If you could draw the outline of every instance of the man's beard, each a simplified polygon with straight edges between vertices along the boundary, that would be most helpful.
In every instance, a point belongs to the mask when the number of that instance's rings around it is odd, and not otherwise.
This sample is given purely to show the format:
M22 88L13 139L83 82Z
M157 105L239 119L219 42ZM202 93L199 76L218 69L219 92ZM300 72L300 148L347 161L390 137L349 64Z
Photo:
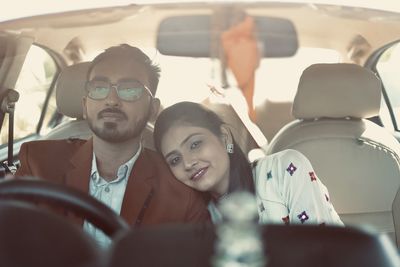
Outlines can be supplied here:
M126 141L132 139L139 137L142 133L150 117L150 107L145 115L142 119L137 122L135 126L124 132L118 131L117 127L117 123L113 122L105 122L103 127L98 127L94 125L93 120L88 119L88 124L93 133L102 140L113 143L121 143Z

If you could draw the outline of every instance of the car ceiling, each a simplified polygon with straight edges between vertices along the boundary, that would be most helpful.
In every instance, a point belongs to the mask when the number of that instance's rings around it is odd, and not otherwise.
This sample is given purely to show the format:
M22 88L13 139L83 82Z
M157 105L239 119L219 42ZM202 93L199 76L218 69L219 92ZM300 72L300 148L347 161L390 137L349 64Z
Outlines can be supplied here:
M155 47L156 33L160 20L170 15L209 14L217 7L226 8L229 4L225 3L215 4L187 3L185 4L131 5L122 7L91 9L38 16L7 21L0 23L0 31L11 33L17 33L34 37L37 44L50 48L60 54L68 61L69 54L67 49L79 49L85 53L96 53L110 46L122 43L127 43L142 47ZM264 15L288 18L294 22L299 38L299 45L305 47L316 47L333 48L339 51L344 55L348 53L357 38L362 37L368 44L369 48L363 53L361 61L365 60L371 52L389 42L400 39L400 14L390 12L359 8L341 7L329 5L258 3L235 5L245 8L247 13L253 15Z

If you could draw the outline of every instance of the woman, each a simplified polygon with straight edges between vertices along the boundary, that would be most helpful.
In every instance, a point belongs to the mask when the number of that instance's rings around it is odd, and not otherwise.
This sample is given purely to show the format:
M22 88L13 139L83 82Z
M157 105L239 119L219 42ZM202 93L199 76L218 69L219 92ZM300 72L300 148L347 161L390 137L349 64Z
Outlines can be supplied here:
M285 150L275 154L266 156L251 165L244 154L236 143L229 129L218 115L212 111L199 104L190 102L181 102L167 108L157 118L154 131L154 140L156 148L163 156L175 177L183 183L195 189L206 193L209 200L209 209L214 222L218 222L221 218L215 204L232 191L245 190L255 193L257 201L260 223L281 223L320 224L343 225L331 202L326 188L317 177L308 159L298 151L292 150Z

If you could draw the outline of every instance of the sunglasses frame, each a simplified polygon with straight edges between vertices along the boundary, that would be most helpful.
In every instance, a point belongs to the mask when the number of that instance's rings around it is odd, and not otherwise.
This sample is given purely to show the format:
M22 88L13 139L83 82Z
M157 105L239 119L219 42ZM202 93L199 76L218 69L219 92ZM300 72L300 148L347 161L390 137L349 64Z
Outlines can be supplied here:
M132 100L122 98L119 93L119 89L120 83L112 83L105 81L100 81L108 84L108 86L109 90L107 94L104 98L94 98L90 96L90 92L89 85L91 82L95 82L97 80L87 81L85 85L85 89L87 93L87 97L93 100L103 100L107 98L113 88L116 90L119 99L120 99L124 101L133 102L138 100L143 96L142 94L139 98ZM153 94L147 86L140 82L136 80L133 82L136 82L142 86L145 92L152 98L154 98Z

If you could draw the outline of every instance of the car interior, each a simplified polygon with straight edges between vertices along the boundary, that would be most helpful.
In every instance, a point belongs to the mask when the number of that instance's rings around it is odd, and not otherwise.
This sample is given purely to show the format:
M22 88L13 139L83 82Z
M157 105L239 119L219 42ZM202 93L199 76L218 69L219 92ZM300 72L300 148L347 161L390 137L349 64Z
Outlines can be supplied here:
M1 132L9 132L7 144L2 147L3 168L14 161L18 168L18 149L23 141L61 139L89 139L92 133L82 114L82 102L91 58L106 47L126 42L146 47L153 45L156 51L147 53L155 58L159 53L172 58L172 63L178 62L179 58L206 59L212 62L210 71L219 85L211 85L205 80L207 96L200 102L218 113L227 123L241 149L248 155L250 161L286 149L294 149L301 152L309 159L319 178L330 191L328 196L346 227L262 225L257 226L266 245L264 252L267 258L267 266L400 266L400 136L384 127L381 118L383 105L388 105L390 119L395 116L387 102L386 85L373 67L367 69L372 51L399 40L398 16L361 8L352 19L353 8L338 8L328 5L249 4L209 7L200 2L180 6L180 13L174 14L175 4L164 4L151 6L131 5L126 7L73 12L64 19L61 13L0 23L0 118L0 123L8 114L8 125L2 123ZM218 237L218 225L164 225L160 227L131 228L105 205L86 194L30 177L29 179L0 179L0 266L58 266L99 267L156 266L214 266L215 248ZM256 75L263 77L266 69L270 79L277 81L278 87L287 87L286 79L292 74L283 63L281 77L268 65L263 67L262 61L267 58L272 61L289 58L298 53L303 46L313 46L315 42L326 48L332 47L347 58L340 63L315 60L300 73L295 87L293 100L266 98L255 106L256 118L250 119L247 100L235 83L220 46L210 44L229 25L243 18L248 13L255 19L262 59ZM57 64L55 79L49 83L49 91L54 91L56 111L50 121L55 127L45 131L27 135L16 142L13 138L14 106L18 109L24 102L18 104L18 93L11 89L5 93L3 89L14 88L26 52L33 43L51 53ZM113 241L109 249L103 250L79 227L83 220L87 220L106 233ZM185 96L196 93L180 70L171 78L175 83L161 81L156 97L164 98L166 89L182 86L187 92L179 92ZM147 124L142 137L143 146L154 150L153 136L154 120ZM270 88L270 84L259 83L260 91L266 94L281 88ZM2 56L14 49L16 57L12 59ZM45 111L41 111L40 123L45 124L43 117ZM22 248L26 253L23 258L18 255ZM324 37L327 29L332 29L328 38ZM168 93L179 100L177 93ZM313 60L303 59L305 65ZM107 30L107 38L100 37ZM203 70L196 70L201 78ZM384 53L377 51L376 58ZM166 69L165 76L172 74Z
M270 142L266 153L273 153L287 148L296 149L304 153L310 160L323 181L328 187L336 208L344 223L350 227L354 225L370 225L376 232L388 234L394 243L396 239L395 228L400 222L394 211L400 209L394 200L400 184L396 178L399 174L399 150L395 150L399 145L396 139L374 123L365 119L376 114L380 104L380 81L369 71L354 64L315 64L306 69L301 77L292 112L296 120L281 129ZM60 73L56 86L57 107L59 112L71 118L60 125L43 137L45 139L73 138L89 138L91 133L86 122L83 118L81 104L89 62L84 62L67 67ZM237 120L230 123L237 135L251 137L251 133L237 115ZM228 104L204 103L221 114L236 111ZM144 134L144 145L153 149L151 125L149 125ZM202 239L199 242L195 239L198 246L205 246L209 249L202 249L203 253L209 253L206 258L211 257L211 241ZM112 256L113 266L125 266L120 257ZM348 191L344 198L335 199L336 190L343 192L344 188ZM118 255L127 249L119 247L129 246L118 243L114 249ZM130 246L136 246L137 242L125 241L133 238L124 237L122 243L128 242ZM215 238L213 230L207 229L207 236ZM375 178L380 175L386 178L385 184ZM279 257L275 266L286 266ZM171 234L170 230L160 231L160 236ZM360 95L361 90L370 97L364 99ZM125 252L123 257L134 257L132 253ZM135 258L146 255L142 250ZM337 111L338 102L344 108ZM366 190L353 190L361 186ZM195 230L187 228L190 235ZM337 235L335 231L326 235ZM154 238L161 238L158 234L154 234ZM134 232L132 236L142 234ZM189 242L189 238L180 242ZM203 234L192 238L200 238ZM148 230L151 236L153 230ZM157 258L158 265L161 258ZM287 262L288 266L294 262ZM246 139L243 144L249 143ZM190 252L196 249L190 248Z
M301 151L308 157L320 178L329 189L331 199L344 223L352 225L367 224L380 233L389 234L394 242L396 238L395 225L400 225L400 217L395 218L392 209L397 209L398 203L394 201L400 182L397 178L400 174L399 163L400 145L395 138L382 128L366 119L377 114L381 101L380 81L370 71L353 64L315 64L305 70L301 78L293 106L293 115L296 119L281 129L269 143L266 155L290 148ZM64 122L42 138L46 139L77 138L86 139L90 137L91 131L83 118L81 104L89 61L66 67L61 73L56 84L57 111L73 119ZM250 131L235 113L235 109L230 104L205 102L206 105L228 120L230 126L242 149L248 153L257 146ZM147 147L153 149L152 125L149 123L143 135L143 144ZM375 178L380 176L385 177L385 183ZM335 197L340 194L340 198ZM341 109L336 108L340 105Z
M0 233L3 238L0 241L0 265L10 267L25 266L40 267L38 266L115 267L142 266L190 266L213 267L217 256L215 246L221 238L221 234L229 224L214 225L210 224L167 224L159 226L146 226L139 228L131 228L107 206L80 191L33 178L27 179L21 178L16 180L12 179L0 182ZM256 226L263 241L264 261L270 266L277 267L302 266L324 266L328 259L330 266L370 266L394 267L399 265L398 253L387 236L377 235L366 229L351 227L333 227L313 225L295 225L289 226L272 224ZM113 242L109 248L100 248L77 224L73 224L49 208L70 212L74 215L71 219L86 219L111 237ZM245 224L236 229L242 231L250 226ZM42 207L32 204L43 203L50 206ZM242 240L238 239L238 244L231 244L240 246ZM21 241L25 251L21 252Z
M294 149L303 152L311 162L317 174L329 190L330 197L338 213L345 224L368 224L380 232L389 234L395 240L395 229L394 225L399 223L399 217L393 216L392 210L399 204L394 201L400 185L399 177L400 173L400 146L397 140L383 128L366 119L378 115L381 102L381 83L371 71L354 64L346 64L317 64L309 66L302 74L293 104L292 113L296 119L283 127L269 143L267 154L271 154L286 149Z

